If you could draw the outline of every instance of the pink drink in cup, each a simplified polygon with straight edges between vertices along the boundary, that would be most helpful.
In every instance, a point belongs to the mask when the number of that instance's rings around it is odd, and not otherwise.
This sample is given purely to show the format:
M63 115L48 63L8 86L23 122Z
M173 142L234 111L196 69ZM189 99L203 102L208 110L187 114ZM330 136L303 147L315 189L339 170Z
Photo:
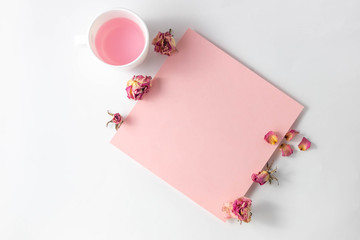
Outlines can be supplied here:
M97 17L90 28L89 35L89 41L90 47L98 59L108 64L125 69L129 69L138 65L144 60L147 54L149 46L149 36L147 28L144 22L137 15L130 11L125 9L119 9L106 12Z
M95 46L100 58L105 62L112 65L124 65L129 63L133 61L140 55L143 50L145 43L145 39L142 32L140 28L136 23L129 19L125 18L114 18L104 23L99 29L96 35L95 40Z

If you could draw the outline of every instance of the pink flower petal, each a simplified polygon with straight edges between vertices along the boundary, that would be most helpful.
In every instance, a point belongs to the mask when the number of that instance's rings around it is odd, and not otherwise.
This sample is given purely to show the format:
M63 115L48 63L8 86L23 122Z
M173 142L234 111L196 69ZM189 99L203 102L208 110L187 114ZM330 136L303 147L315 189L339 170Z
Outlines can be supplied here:
M132 86L129 86L126 88L127 96L129 99L133 99L132 94Z
M311 143L308 139L307 140L304 136L302 140L299 144L298 147L301 151L305 151L311 147Z
M279 146L281 147L279 147L282 153L282 156L290 156L293 152L293 150L289 144L286 144L284 143Z
M289 141L293 139L298 133L299 135L299 132L293 129L291 130L287 133L286 132L285 138L288 142Z
M272 131L270 131L264 136L264 140L269 143L273 145L277 143L278 139L277 135Z

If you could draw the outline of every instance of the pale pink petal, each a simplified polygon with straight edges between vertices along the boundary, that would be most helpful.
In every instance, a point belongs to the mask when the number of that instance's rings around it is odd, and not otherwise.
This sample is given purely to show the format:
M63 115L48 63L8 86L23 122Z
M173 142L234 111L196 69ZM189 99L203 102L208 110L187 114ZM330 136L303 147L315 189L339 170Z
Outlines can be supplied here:
M176 47L176 43L171 33L171 28L168 32L162 33L160 31L152 41L152 45L154 45L154 50L155 52L159 52L160 54L165 55L171 56L173 53L177 51Z
M298 133L299 135L299 132L293 129L291 130L287 133L286 132L285 138L288 142L289 141L293 139Z
M289 144L286 144L284 143L279 146L281 147L279 147L282 153L282 156L290 156L293 152L293 150Z
M129 98L130 99L134 99L132 92L132 86L128 86L126 89L128 99Z
M311 147L311 143L308 139L307 140L304 136L302 140L299 144L298 147L301 151L305 151Z
M273 145L277 143L278 139L277 135L272 131L270 131L264 136L264 140L269 143Z

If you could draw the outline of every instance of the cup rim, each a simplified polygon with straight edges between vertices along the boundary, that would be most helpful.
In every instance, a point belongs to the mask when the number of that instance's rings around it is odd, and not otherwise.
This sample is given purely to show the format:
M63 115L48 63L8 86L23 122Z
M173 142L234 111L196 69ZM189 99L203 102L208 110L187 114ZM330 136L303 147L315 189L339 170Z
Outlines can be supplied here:
M136 64L147 52L149 45L149 32L146 24L139 15L132 11L126 8L112 8L97 15L92 22L89 29L88 34L88 41L90 47L90 45L90 31L94 24L97 19L104 14L105 14L112 11L121 11L126 12L132 15L139 21L142 26L143 24L144 29L143 33L145 38L145 43L142 51L137 58L130 62L126 64L122 65L114 65L106 62L99 58L92 48L91 47L90 48L93 53L97 59L103 63L107 64L107 65L119 68L130 68L131 66Z

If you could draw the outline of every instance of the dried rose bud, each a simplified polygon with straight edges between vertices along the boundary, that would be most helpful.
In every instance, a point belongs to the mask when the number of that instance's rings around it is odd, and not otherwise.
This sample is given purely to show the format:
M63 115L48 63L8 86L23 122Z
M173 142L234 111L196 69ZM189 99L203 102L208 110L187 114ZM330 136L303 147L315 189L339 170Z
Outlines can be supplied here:
M264 171L259 172L258 174L254 173L252 175L252 177L251 175L253 181L260 184L261 185L265 184L268 180L269 180L270 176L269 172L264 170Z
M115 128L117 131L123 122L123 119L121 115L118 113L113 114L108 111L108 114L113 117L110 121L107 122L106 126L107 128L109 123L113 123L115 124Z
M273 175L276 173L277 169L271 169L271 164L270 166L267 162L266 167L266 169L257 173L253 173L251 177L253 181L260 184L261 185L266 184L264 183L268 182L271 184L272 181L275 180L279 183L277 178Z
M247 223L251 221L251 217L252 215L251 210L252 200L248 198L244 197L240 197L233 202L233 206L232 213L236 215L238 220L241 222L243 222L242 221Z
M172 34L171 33L171 29L168 30L170 31L163 33L159 32L156 36L152 41L152 45L154 45L154 50L155 52L159 52L160 54L170 56L175 52L177 52L175 39L174 39Z
M137 75L137 76L134 75L132 79L127 82L127 86L126 90L128 99L141 100L144 94L148 92L151 86L151 83L152 77L150 76Z
M115 113L112 120L113 123L117 124L121 123L122 119L121 115L119 113Z
M246 197L241 197L232 202L228 202L223 205L222 210L225 214L226 219L232 218L236 219L240 221L240 223L245 222L247 223L251 221L251 217L252 215L251 210L252 200Z

